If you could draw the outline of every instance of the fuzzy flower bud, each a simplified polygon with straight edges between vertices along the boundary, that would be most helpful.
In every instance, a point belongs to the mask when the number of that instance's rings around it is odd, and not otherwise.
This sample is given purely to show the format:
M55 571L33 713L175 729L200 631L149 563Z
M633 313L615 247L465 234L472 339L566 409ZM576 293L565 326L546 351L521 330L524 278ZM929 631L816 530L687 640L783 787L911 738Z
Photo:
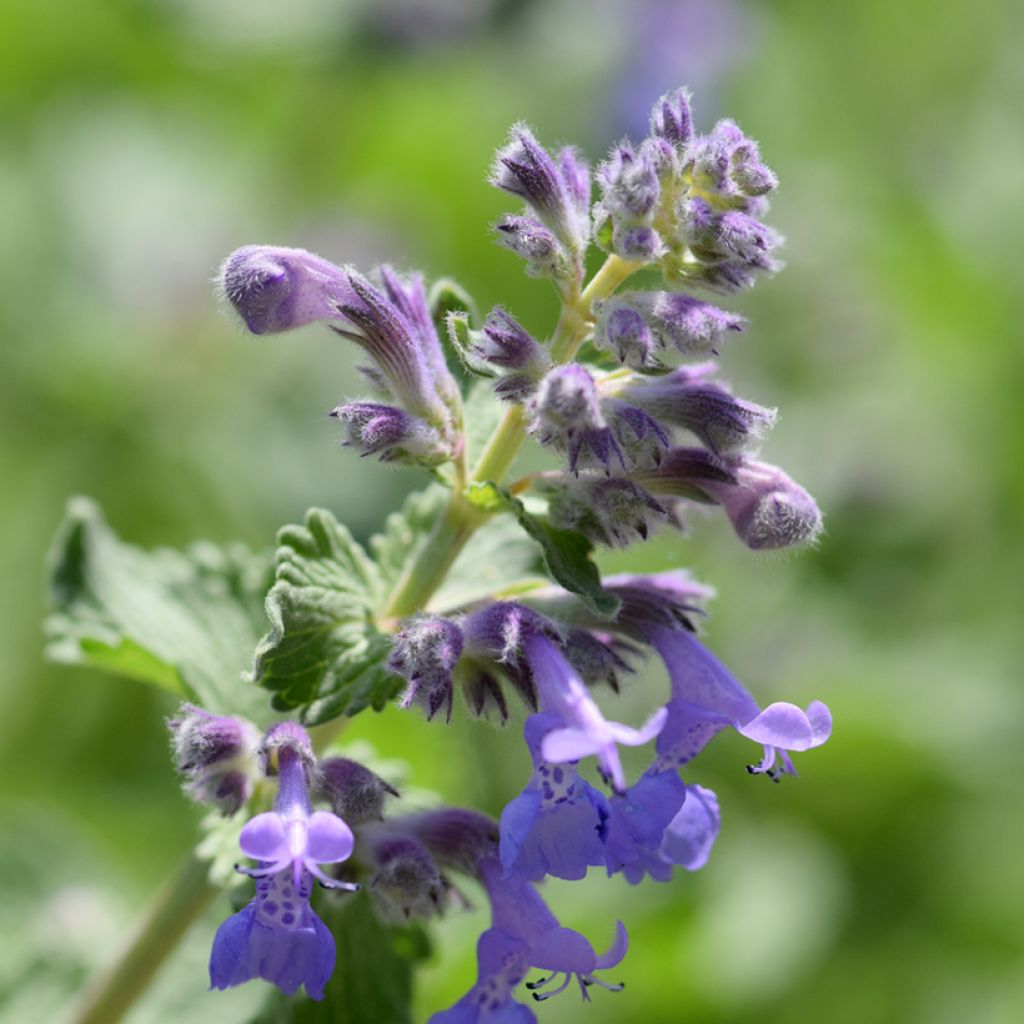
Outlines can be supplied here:
M320 761L320 771L317 778L317 795L329 803L334 813L354 826L383 819L383 809L388 796L399 797L398 791L378 775L358 762L342 757L331 757Z
M523 199L570 252L578 252L584 241L578 210L579 183L573 170L573 180L567 185L558 166L525 124L519 123L511 129L508 144L496 153L490 183L501 189Z
M633 379L617 392L618 396L644 410L660 423L683 427L695 434L708 449L718 455L750 450L756 447L776 419L776 411L734 397L723 387L706 379L717 369L713 362L692 367L681 367L664 376Z
M369 889L376 909L384 920L403 924L414 918L430 918L440 913L448 887L426 848L413 837L386 835L378 838L372 845L372 857L376 870L369 884Z
M690 101L692 96L686 88L680 88L662 96L652 109L650 117L650 128L652 135L668 140L672 145L681 149L687 146L693 138L693 121Z
M419 418L393 406L370 402L352 402L335 407L328 415L340 421L345 427L345 438L341 445L353 448L363 457L378 455L380 462L434 466L448 460L452 454L450 448L444 444L438 431Z
M409 620L395 636L389 662L389 669L407 680L408 686L401 699L401 706L407 708L415 703L423 708L430 720L444 707L447 722L451 718L454 686L452 673L461 655L463 647L463 634L459 626L450 620L434 616L423 616Z
M652 530L670 519L670 509L637 483L624 477L587 477L548 484L545 489L549 492L551 521L558 527L579 530L593 542L614 547L625 547L637 539L646 540Z
M532 416L530 428L541 443L568 453L570 471L577 472L580 466L602 466L607 472L613 455L625 469L622 453L602 414L594 381L588 370L581 365L573 363L555 367L542 380L530 405Z
M702 486L713 498L721 503L740 539L752 550L768 550L793 547L813 543L822 530L822 515L812 496L779 468L766 463L745 461L735 467L735 484L715 481L705 482Z
M498 242L518 255L526 261L528 275L535 277L565 277L570 262L566 251L553 232L540 221L530 216L508 214L495 225Z
M343 269L305 250L273 246L251 245L235 250L222 264L218 280L221 289L252 333L259 335L287 331L313 322L340 319L338 305L353 301L354 294Z
M197 801L211 805L225 815L232 815L251 797L256 768L255 754L260 735L251 723L236 717L216 716L194 705L186 704L179 709L178 716L167 721L171 734L175 768L186 778L185 791Z

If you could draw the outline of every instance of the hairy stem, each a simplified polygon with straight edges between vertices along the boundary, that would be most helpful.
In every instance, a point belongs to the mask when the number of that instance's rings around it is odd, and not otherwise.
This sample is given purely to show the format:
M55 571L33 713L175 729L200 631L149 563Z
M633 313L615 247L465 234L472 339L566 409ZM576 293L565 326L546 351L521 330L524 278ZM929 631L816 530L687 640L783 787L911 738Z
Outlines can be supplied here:
M208 881L208 865L191 852L172 877L168 879L148 909L137 931L111 968L98 977L85 992L71 1019L72 1024L116 1024L145 989L164 960L173 950L189 926L208 905L217 891Z
M449 504L415 558L397 584L383 613L384 620L400 619L422 608L441 584L461 550L475 531L489 517L466 501L460 487L453 490ZM563 303L559 321L551 341L550 352L554 363L565 363L573 358L584 340L592 323L593 303L610 295L642 265L610 255L575 301ZM526 411L520 403L509 407L487 442L469 478L469 483L502 482L517 455L526 437Z

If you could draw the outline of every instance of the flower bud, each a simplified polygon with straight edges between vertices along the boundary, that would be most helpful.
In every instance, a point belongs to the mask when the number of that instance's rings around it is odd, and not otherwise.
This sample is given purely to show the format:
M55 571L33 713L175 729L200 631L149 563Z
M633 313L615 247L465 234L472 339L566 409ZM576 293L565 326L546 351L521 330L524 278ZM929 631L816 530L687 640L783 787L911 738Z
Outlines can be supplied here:
M175 718L169 720L175 768L186 778L185 791L197 801L211 805L226 815L234 814L251 796L256 769L255 754L260 735L251 723L239 718L214 715L194 705L184 704Z
M459 626L450 620L435 616L420 616L407 621L395 636L388 665L391 670L406 679L408 686L401 699L401 706L406 708L415 703L423 708L430 720L444 707L446 721L450 721L453 701L453 685L452 672L459 660L463 647L463 633Z
M540 221L532 217L508 214L494 226L499 243L514 252L526 261L528 275L535 277L563 277L568 274L569 258L563 246L552 232Z
M317 780L317 795L329 803L333 812L352 826L383 820L383 809L388 796L399 796L398 791L378 775L358 762L342 757L330 757L320 762L320 770Z
M352 302L354 294L343 269L305 250L273 246L251 245L235 250L222 264L219 276L220 287L251 332L257 335L287 331L313 322L340 319L338 304Z
M805 545L815 541L822 529L822 516L812 496L778 467L759 462L744 462L735 466L735 483L716 482L704 483L704 489L722 505L740 539L752 550L769 550Z
M598 478L589 477L546 487L550 497L550 514L552 522L558 527L578 530L594 542L609 546L626 547L636 539L646 540L653 528L669 520L669 509L635 481L622 477Z
M449 460L454 453L436 430L421 419L393 406L370 402L355 402L337 406L328 415L337 419L346 427L346 433L341 445L354 448L362 457L377 455L381 462L411 464L430 467Z
M602 414L593 378L584 366L574 363L556 366L542 380L530 405L532 416L530 428L542 444L568 453L570 472L577 472L581 464L585 467L599 465L607 472L613 454L625 469L625 463L610 429Z
M497 853L499 834L498 823L484 814L467 808L445 807L392 820L395 827L419 840L442 867L473 875L478 874L477 866L480 859Z
M372 858L376 866L376 871L369 884L369 889L376 908L382 919L404 924L413 917L426 918L435 916L440 912L448 888L429 853L416 839L405 836L384 835L377 839L372 845Z
M612 299L594 305L597 315L594 340L598 347L611 349L623 364L639 369L650 368L658 364L654 354L657 345L654 335L645 318L636 308Z
M714 362L692 367L681 367L664 376L634 379L618 392L620 397L644 410L660 422L683 427L695 434L710 451L719 455L754 449L775 421L776 411L734 397L723 387L705 379L716 370Z
M653 213L660 197L660 184L656 166L644 149L637 151L628 140L624 140L613 150L608 159L599 166L597 176L602 194L601 205L614 219L623 218L639 222Z
M681 149L687 146L693 138L693 122L690 102L691 94L683 87L662 96L651 111L650 120L651 134L666 139L675 146Z
M581 187L574 167L568 187L558 167L525 124L519 123L511 129L508 144L496 153L490 183L501 189L523 199L569 251L576 252L581 249L584 239L577 204Z

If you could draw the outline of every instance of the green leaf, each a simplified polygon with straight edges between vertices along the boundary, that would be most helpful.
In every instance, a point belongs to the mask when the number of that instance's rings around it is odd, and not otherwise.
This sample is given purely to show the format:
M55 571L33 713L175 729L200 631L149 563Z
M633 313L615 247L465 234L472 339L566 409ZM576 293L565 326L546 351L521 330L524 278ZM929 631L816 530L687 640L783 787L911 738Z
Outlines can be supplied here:
M390 514L385 518L384 530L370 539L369 545L380 573L382 585L389 591L401 576L405 567L416 555L447 503L449 491L443 485L437 484L408 495L399 511Z
M244 675L253 648L265 624L261 603L270 583L270 560L237 544L221 549L207 543L193 545L185 552L162 549L146 551L122 542L105 521L99 508L86 498L72 499L48 557L52 610L45 623L47 656L56 661L90 666L160 687L218 713L231 713L266 719L266 703L259 692L246 683Z
M520 526L541 547L545 566L551 577L565 589L577 595L590 610L601 617L613 618L617 613L622 601L602 589L599 570L590 557L593 547L589 540L578 532L554 527L545 517L528 512L522 501L492 483L486 483L475 487L469 499L480 507L493 507L498 500L513 513Z
M335 937L337 948L336 968L326 987L323 1001L315 1002L305 997L285 997L279 993L272 994L263 1010L250 1024L412 1024L413 966L430 953L429 943L422 929L389 927L380 923L373 912L368 895L364 893L334 901L322 900L319 914Z
M304 718L311 725L342 714L353 715L371 705L379 711L396 691L400 681L385 669L389 642L376 628L372 618L385 593L385 581L379 568L350 534L327 510L313 509L307 513L304 525L283 527L278 536L276 581L267 598L266 609L271 628L255 650L252 676L257 683L275 693L274 706L282 711L305 705Z

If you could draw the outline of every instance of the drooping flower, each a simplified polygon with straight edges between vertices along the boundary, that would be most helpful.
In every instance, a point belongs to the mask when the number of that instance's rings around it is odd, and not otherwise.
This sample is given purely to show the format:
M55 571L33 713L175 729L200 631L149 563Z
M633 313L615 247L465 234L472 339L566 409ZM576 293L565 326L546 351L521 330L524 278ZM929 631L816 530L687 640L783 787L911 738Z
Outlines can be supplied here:
M574 764L550 764L543 759L541 748L545 735L564 726L561 719L551 714L534 714L527 719L524 734L534 765L533 776L524 791L504 808L500 821L500 858L505 874L516 873L529 880L538 881L546 875L567 879L583 879L589 866L603 865L605 861L603 837L609 812L608 800L578 775Z
M342 819L329 812L313 811L308 792L311 752L308 738L300 726L285 722L268 732L262 751L268 772L278 774L279 785L273 811L254 816L243 828L239 840L242 853L258 862L258 867L237 869L257 880L257 895L246 907L222 923L215 937L210 958L211 986L222 990L260 976L290 995L303 984L311 998L320 999L334 966L335 946L333 938L309 904L314 878L329 888L352 889L357 887L328 877L319 865L343 862L351 855L355 837Z
M773 779L784 773L795 774L789 752L805 751L824 743L831 734L831 716L828 707L819 701L812 701L805 711L788 702L773 703L762 710L751 695L716 657L689 632L655 627L650 632L650 640L666 665L672 686L672 698L667 706L668 718L656 744L664 765L682 765L692 760L715 734L730 725L741 735L763 746L763 758L748 768L753 774L766 773Z

